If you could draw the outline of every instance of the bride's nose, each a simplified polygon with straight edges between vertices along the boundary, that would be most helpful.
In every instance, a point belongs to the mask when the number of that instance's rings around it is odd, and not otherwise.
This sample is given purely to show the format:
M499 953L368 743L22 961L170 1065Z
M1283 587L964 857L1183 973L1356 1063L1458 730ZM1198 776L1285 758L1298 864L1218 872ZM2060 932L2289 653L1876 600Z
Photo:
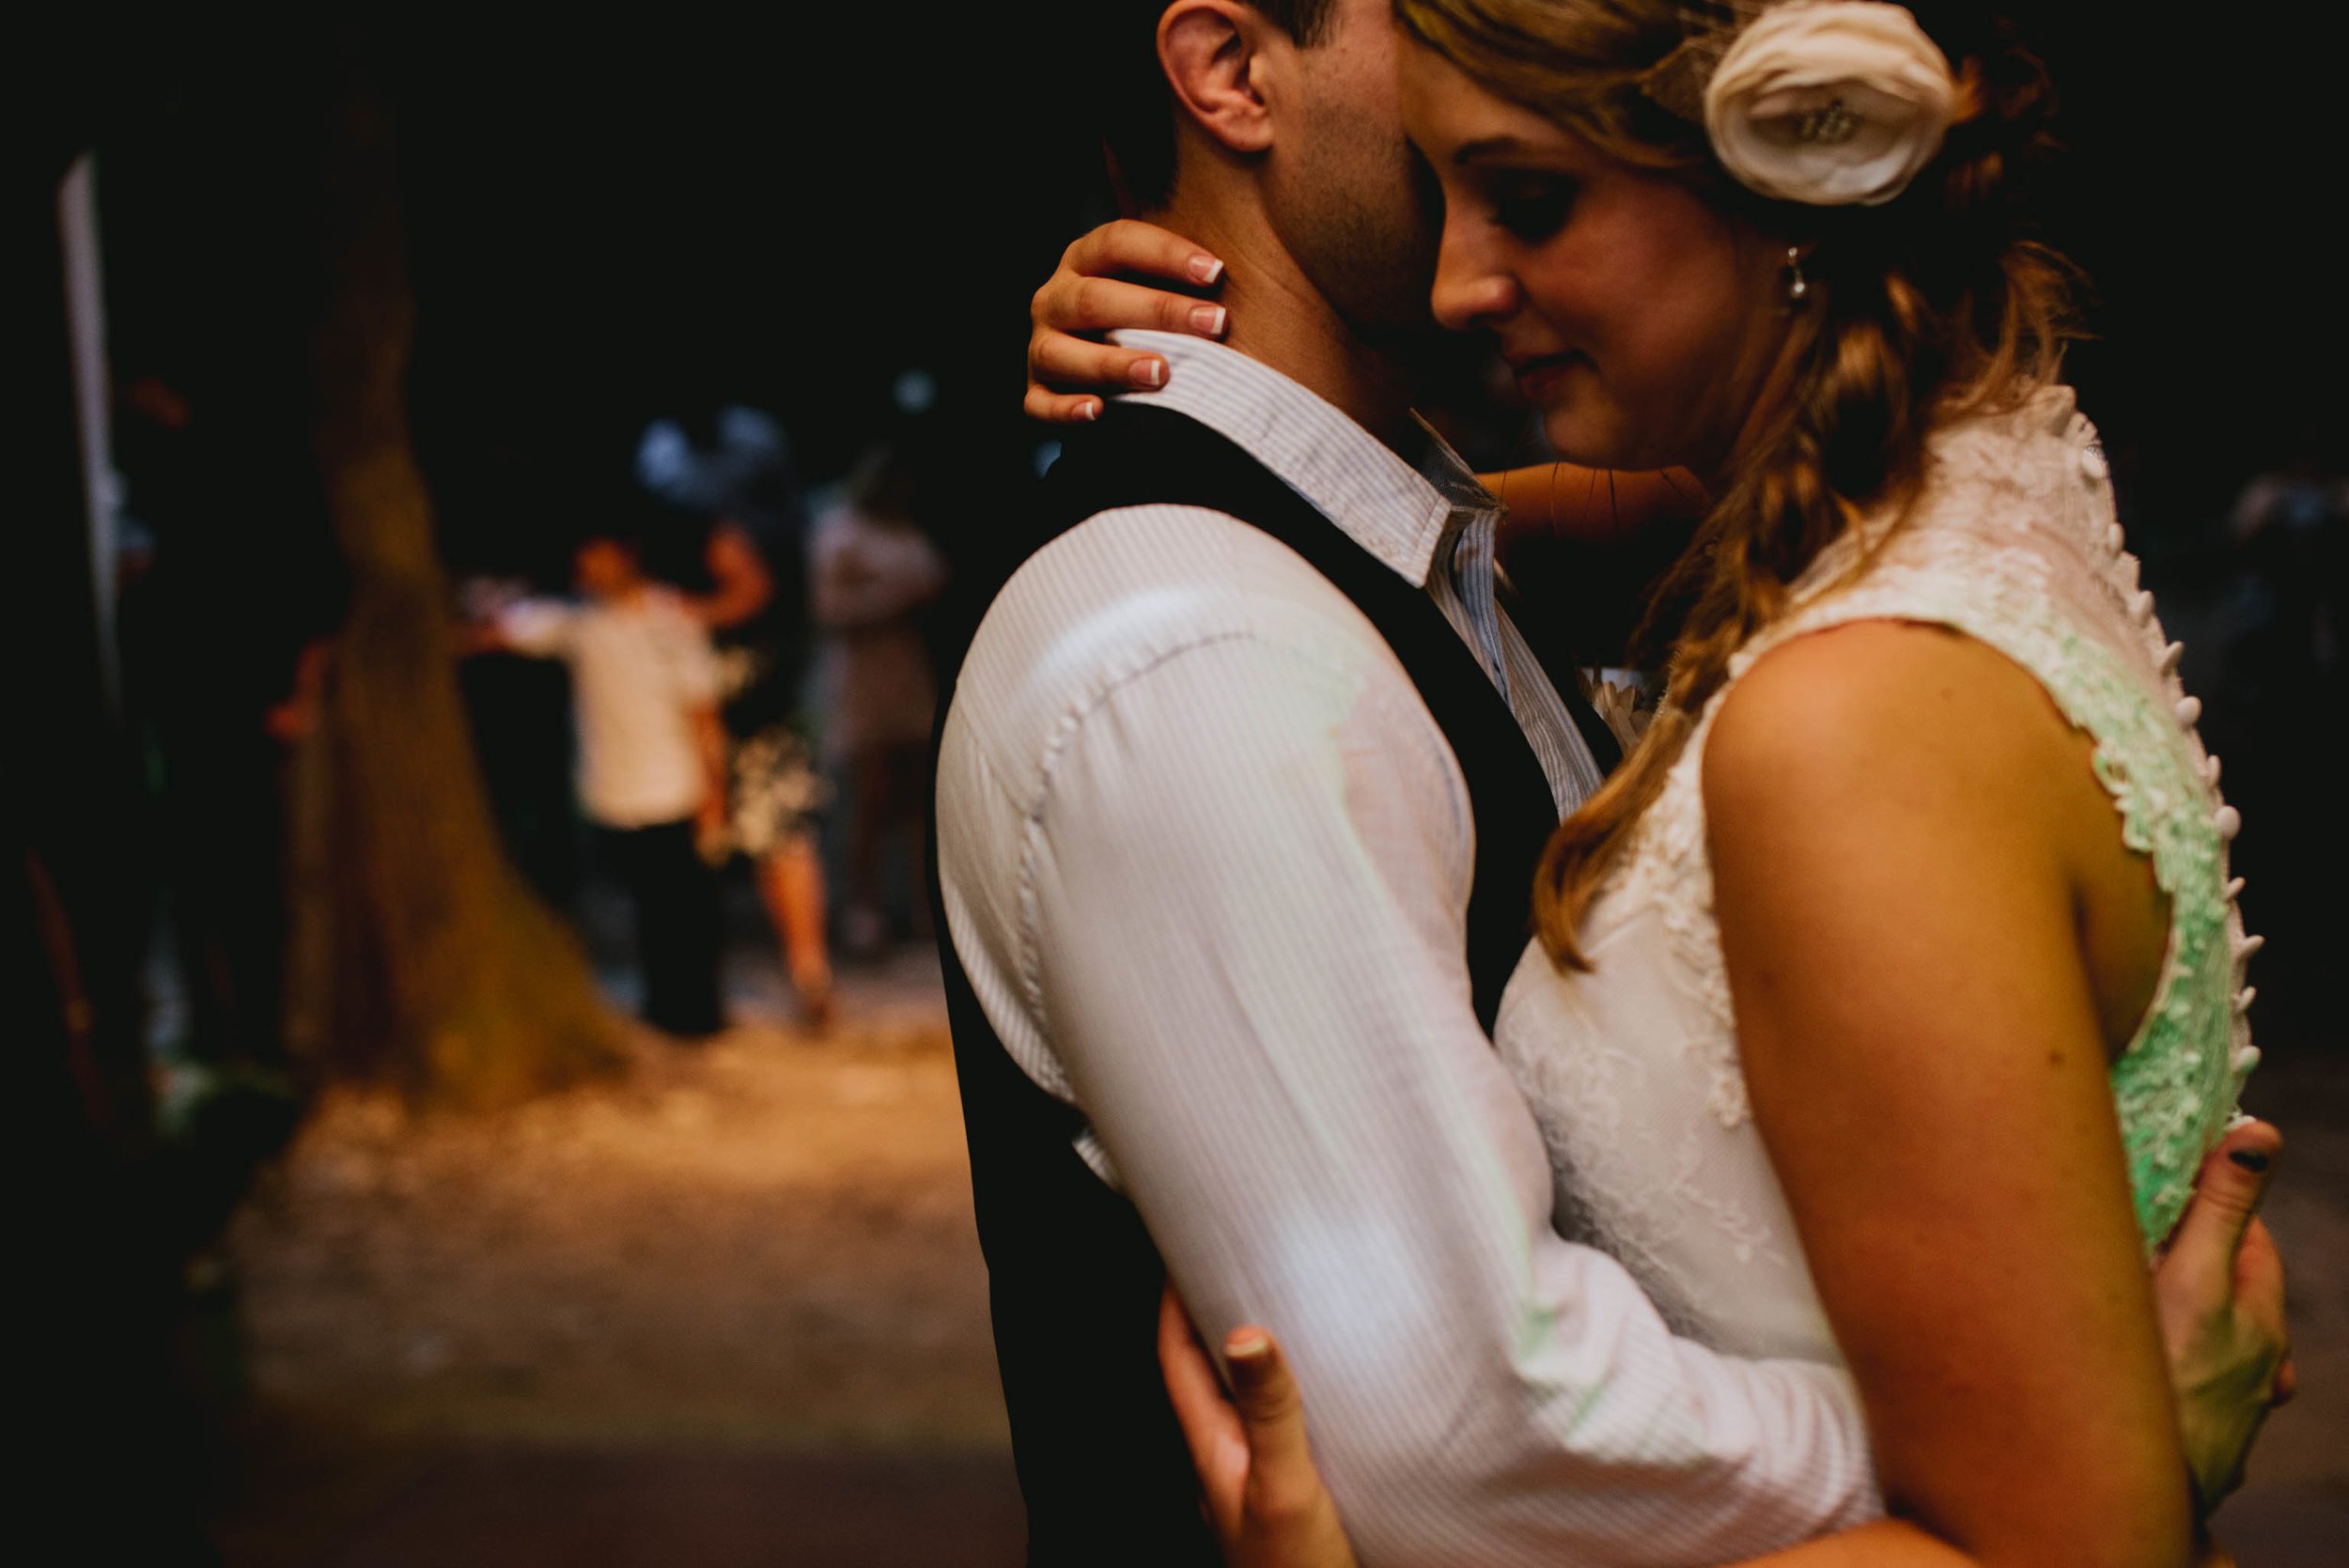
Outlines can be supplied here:
M1431 302L1432 313L1440 325L1455 332L1491 325L1517 312L1523 297L1515 277L1457 218L1448 213L1440 243Z

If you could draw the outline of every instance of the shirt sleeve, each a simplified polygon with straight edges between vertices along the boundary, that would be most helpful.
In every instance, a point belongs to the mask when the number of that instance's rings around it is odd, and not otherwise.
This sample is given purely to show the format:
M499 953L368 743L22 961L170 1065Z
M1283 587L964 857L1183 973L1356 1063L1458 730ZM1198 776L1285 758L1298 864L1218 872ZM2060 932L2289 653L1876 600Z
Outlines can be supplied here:
M573 607L552 598L524 598L508 605L499 612L495 620L500 637L513 651L532 657L554 659L568 657L572 647L577 613Z
M1872 1516L1879 1509L1862 1422L1847 1376L1813 1362L1734 1359L1673 1335L1622 1265L1552 1230L1550 1172L1536 1126L1475 1017L1462 953L1474 831L1457 767L1417 694L1391 667L1357 668L1245 636L1161 658L1116 685L1065 728L1026 846L1019 968L1059 1072L1089 1120L1095 1163L1135 1201L1210 1343L1245 1320L1271 1327L1288 1349L1305 1395L1315 1452L1367 1565L1731 1562Z

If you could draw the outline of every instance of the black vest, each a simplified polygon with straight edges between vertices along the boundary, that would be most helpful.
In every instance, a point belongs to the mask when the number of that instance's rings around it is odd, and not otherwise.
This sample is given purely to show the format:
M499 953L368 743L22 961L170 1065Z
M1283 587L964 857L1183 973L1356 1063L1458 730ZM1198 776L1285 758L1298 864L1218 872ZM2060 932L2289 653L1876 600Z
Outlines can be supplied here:
M988 1261L997 1348L1030 1529L1030 1565L1218 1564L1221 1560L1198 1514L1196 1482L1159 1377L1154 1334L1164 1269L1134 1207L1097 1179L1072 1148L1083 1118L1030 1081L1006 1053L973 996L939 910L939 931L981 1239ZM1487 1030L1529 934L1531 876L1556 815L1539 762L1486 675L1427 595L1357 545L1308 502L1233 443L1185 415L1112 402L1098 424L1073 441L1044 484L1043 529L1033 549L1113 506L1158 503L1206 505L1251 523L1296 551L1361 609L1398 656L1450 742L1467 779L1478 831L1467 953L1477 1013ZM1558 670L1561 693L1606 768L1616 756L1612 740Z

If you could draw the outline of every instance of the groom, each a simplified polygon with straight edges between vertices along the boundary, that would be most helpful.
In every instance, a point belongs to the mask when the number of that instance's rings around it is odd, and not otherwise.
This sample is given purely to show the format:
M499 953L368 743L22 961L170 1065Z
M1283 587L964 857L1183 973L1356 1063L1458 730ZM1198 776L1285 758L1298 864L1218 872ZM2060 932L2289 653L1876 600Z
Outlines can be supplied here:
M1810 1364L1735 1362L1674 1338L1618 1265L1555 1234L1544 1146L1486 1037L1526 939L1531 875L1548 833L1615 758L1567 672L1545 672L1494 598L1495 501L1408 411L1409 348L1423 336L1434 234L1398 125L1386 0L1126 0L1119 57L1149 66L1151 87L1111 147L1135 203L1229 260L1230 343L1141 334L1174 369L1163 389L1113 401L1051 474L1035 551L995 599L962 665L941 734L937 821L942 944L980 1223L1034 1564L1215 1561L1153 1351L1157 1296L1169 1273L1211 1342L1243 1319L1280 1332L1310 1396L1317 1455L1363 1555L1386 1562L1455 1558L1468 1542L1567 1561L1637 1535L1645 1551L1715 1560L1846 1523L1873 1501L1862 1424L1841 1375ZM1616 1495L1595 1512L1590 1488L1601 1471ZM1623 1506L1630 1476L1651 1507Z

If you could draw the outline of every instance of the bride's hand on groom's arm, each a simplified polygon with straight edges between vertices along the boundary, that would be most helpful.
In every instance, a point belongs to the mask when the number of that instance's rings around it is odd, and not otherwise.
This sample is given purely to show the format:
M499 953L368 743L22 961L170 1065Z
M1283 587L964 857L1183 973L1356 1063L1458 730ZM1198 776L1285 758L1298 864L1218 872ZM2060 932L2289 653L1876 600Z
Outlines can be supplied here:
M2283 1142L2274 1126L2253 1121L2234 1129L2211 1151L2198 1177L2196 1195L2158 1263L2154 1281L2158 1317L2199 1511L2205 1517L2242 1483L2247 1456L2269 1411L2291 1398L2295 1384L2284 1310L2284 1278L2277 1249L2257 1213Z
M1105 343L1100 334L1118 329L1152 329L1220 338L1228 324L1224 308L1197 293L1221 285L1223 262L1187 240L1138 220L1116 220L1088 232L1067 247L1057 270L1033 298L1025 410L1031 417L1049 423L1080 423L1099 415L1102 390L1162 387L1170 371L1162 356ZM1166 288L1128 278L1164 280Z
M1308 1448L1300 1396L1277 1343L1261 1327L1237 1328L1224 1344L1234 1388L1228 1395L1180 1300L1171 1284L1162 1298L1159 1343L1160 1365L1199 1478L1203 1511L1221 1545L1226 1562L1241 1568L1358 1568L1357 1560Z
M2268 1410L2290 1398L2295 1381L2284 1324L2282 1270L2272 1241L2257 1214L2282 1141L2273 1126L2252 1122L2232 1131L2206 1158L2193 1202L2162 1258L2153 1284L2200 1509L2204 1515L2241 1483L2246 1456ZM1301 1400L1276 1342L1259 1328L1237 1329L1225 1347L1234 1387L1228 1395L1171 1285L1162 1303L1159 1345L1161 1366L1200 1480L1203 1508L1230 1562L1252 1568L1355 1568L1356 1561L1308 1447ZM2210 1543L2200 1568L2230 1568L2232 1559ZM1913 1549L1924 1543L1904 1539L1896 1545ZM1858 1548L1866 1530L1845 1540Z

